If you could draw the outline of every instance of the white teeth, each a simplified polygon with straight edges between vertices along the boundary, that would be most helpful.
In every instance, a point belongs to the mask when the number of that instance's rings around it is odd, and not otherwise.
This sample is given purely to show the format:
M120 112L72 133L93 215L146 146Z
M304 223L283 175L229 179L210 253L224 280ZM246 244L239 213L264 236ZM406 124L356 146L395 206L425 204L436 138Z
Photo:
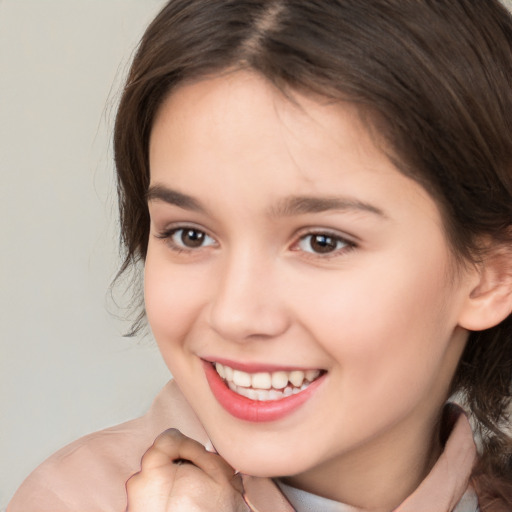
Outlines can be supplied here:
M268 391L266 390L256 390L256 394L258 402L259 401L264 401L268 400Z
M283 371L280 371L272 373L272 387L275 389L283 389L287 386L288 382L288 373Z
M258 391L254 389L248 387L246 397L252 400L257 400L258 398Z
M219 363L215 363L214 367L221 378L227 381L229 388L234 391L253 400L258 400L262 401L271 400L276 400L296 393L304 389L321 374L321 370L309 370L305 371L297 370L290 371L262 372L258 372L253 374L239 370L235 370L228 366Z
M280 392L274 389L272 389L268 391L270 400L277 400L281 398L283 398L283 393Z
M261 372L252 375L252 387L260 389L270 389L272 386L272 376L268 373Z
M233 369L227 366L222 367L224 368L225 377L224 378L229 381L232 381L233 379L233 373L234 373Z
M310 382L311 382L317 378L320 374L320 371L318 370L307 370L305 374L305 378Z
M261 390L238 386L232 382L226 382L231 390L240 395L256 401L276 401L292 395L297 394L307 388L309 384L305 383L301 388L297 388L288 386L283 390L269 389L271 390Z
M305 376L304 372L300 371L291 371L289 375L289 379L290 383L294 385L296 387L300 387L302 384Z
M226 374L225 373L224 368L220 363L216 363L215 366L217 372L223 379L226 378Z
M233 381L237 386L246 387L251 387L251 375L245 372L240 371L238 370L234 370L233 375Z

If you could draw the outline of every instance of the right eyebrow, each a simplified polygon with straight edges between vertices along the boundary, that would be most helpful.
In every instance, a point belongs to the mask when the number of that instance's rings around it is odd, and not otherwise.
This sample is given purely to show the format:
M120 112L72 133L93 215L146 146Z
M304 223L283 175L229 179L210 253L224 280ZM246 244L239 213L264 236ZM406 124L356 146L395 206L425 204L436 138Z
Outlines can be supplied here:
M206 214L206 209L195 198L162 185L157 184L149 187L146 193L146 199L148 202L155 201L162 201L172 205L174 205L184 209Z
M386 214L379 208L371 204L349 197L343 197L329 196L325 197L309 196L289 196L278 202L270 211L271 216L276 217L298 215L312 213L317 213L335 210L342 211L361 211L370 213L381 217L385 219L387 218Z

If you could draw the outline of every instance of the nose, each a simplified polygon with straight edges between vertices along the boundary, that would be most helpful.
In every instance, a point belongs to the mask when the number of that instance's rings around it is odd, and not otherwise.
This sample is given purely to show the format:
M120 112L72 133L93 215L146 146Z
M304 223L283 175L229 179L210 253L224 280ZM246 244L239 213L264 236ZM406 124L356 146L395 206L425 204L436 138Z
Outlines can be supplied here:
M275 263L270 258L264 259L253 251L247 250L242 254L238 253L222 263L222 268L217 277L213 295L210 305L209 317L210 327L222 338L230 341L243 342L252 339L267 339L276 337L284 333L288 329L290 320L284 302L281 298L282 292L279 285L279 277Z

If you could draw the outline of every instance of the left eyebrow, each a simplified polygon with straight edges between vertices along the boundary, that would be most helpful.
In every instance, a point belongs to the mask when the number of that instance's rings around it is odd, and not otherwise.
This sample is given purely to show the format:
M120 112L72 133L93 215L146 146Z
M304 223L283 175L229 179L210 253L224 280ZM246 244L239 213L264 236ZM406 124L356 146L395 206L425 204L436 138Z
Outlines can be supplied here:
M304 214L313 213L319 213L332 210L339 211L361 211L370 213L384 218L388 218L382 210L375 206L356 199L345 197L326 197L304 196L292 196L281 200L274 206L269 211L271 217L280 217Z
M162 185L157 184L149 187L146 193L146 199L148 202L157 201L162 201L169 204L177 206L183 209L203 213L207 213L206 208L196 199L184 193L169 188Z

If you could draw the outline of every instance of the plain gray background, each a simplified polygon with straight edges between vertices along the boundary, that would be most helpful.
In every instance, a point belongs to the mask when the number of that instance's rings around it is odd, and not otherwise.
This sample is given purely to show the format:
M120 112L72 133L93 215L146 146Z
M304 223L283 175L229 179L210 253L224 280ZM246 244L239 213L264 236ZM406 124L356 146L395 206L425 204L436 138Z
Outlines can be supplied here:
M163 4L163 0L0 0L0 298L1 324L0 355L0 510L4 510L15 489L34 467L60 447L82 435L141 415L169 376L152 341L122 338L125 325L108 313L108 286L118 267L116 209L110 137L119 88L133 50L145 26Z
M114 179L110 141L115 107L131 53L146 26L162 4L162 0L0 0L0 308L1 313L0 365L0 510L4 510L13 492L32 469L60 447L82 435L143 414L154 396L170 376L150 339L140 341L121 337L127 325L110 314L108 286L119 265Z

